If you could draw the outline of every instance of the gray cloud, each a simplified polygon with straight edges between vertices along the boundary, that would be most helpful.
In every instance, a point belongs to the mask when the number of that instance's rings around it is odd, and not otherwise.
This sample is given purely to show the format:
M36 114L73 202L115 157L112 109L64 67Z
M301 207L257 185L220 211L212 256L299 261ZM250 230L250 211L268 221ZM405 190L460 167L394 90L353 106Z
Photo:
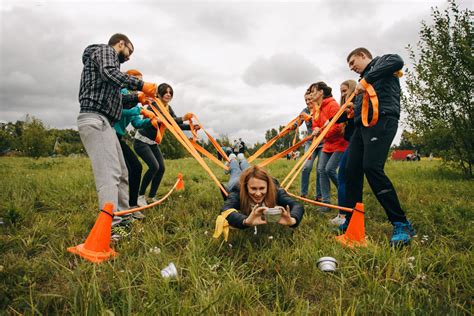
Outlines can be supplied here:
M249 85L257 87L264 84L279 84L294 87L305 85L316 77L320 75L320 71L310 60L299 54L295 53L282 53L280 54L276 54L268 58L261 57L250 64L243 74L243 81Z
M147 81L170 83L174 87L175 95L172 105L178 114L194 112L214 135L226 134L232 138L244 136L248 142L263 141L265 130L285 124L304 107L303 96L304 90L309 83L322 79L332 86L337 99L339 82L358 76L348 70L345 60L347 53L356 46L367 46L376 55L392 52L401 54L408 63L405 47L408 43L416 44L421 19L429 20L431 4L446 7L444 0L422 1L354 1L328 0L311 2L245 1L147 1L101 0L84 2L48 0L3 0L0 9L0 74L2 81L0 88L0 121L14 121L24 118L28 112L52 127L64 128L76 125L75 119L79 109L77 98L82 67L81 58L84 48L90 44L106 42L112 33L121 32L127 34L135 45L135 52L130 61L122 66L122 70L136 68L143 72ZM469 6L469 2L462 0L461 8Z
M321 7L326 9L330 16L335 16L345 18L349 18L352 20L356 20L359 18L370 16L375 14L377 9L377 0L367 0L363 1L357 0L322 0Z
M248 36L255 23L247 17L237 11L231 10L229 12L228 8L220 8L202 12L197 16L196 21L197 24L205 29L210 33L226 40L230 38L236 41L240 41L245 40Z

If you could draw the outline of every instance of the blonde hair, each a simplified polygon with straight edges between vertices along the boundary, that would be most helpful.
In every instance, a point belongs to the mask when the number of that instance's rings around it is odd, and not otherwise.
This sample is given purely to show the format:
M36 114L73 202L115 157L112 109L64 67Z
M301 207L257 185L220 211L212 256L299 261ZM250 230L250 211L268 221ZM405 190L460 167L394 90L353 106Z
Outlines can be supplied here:
M346 80L340 84L348 87L348 90L345 95L343 95L341 94L340 102L340 106L341 106L345 103L347 99L354 91L357 83L353 80ZM347 122L343 122L341 126L341 132L344 136L346 125L347 127Z
M353 80L347 80L343 82L340 84L348 87L348 90L346 94L344 95L341 94L340 103L338 103L342 106L346 101L348 96L350 96L354 91L357 83Z
M277 189L272 177L266 170L258 166L253 166L241 172L240 181L240 211L245 214L249 215L251 211L251 204L253 204L248 192L248 183L251 178L254 178L265 181L267 184L267 192L265 196L264 201L265 206L269 207L273 207L276 205Z

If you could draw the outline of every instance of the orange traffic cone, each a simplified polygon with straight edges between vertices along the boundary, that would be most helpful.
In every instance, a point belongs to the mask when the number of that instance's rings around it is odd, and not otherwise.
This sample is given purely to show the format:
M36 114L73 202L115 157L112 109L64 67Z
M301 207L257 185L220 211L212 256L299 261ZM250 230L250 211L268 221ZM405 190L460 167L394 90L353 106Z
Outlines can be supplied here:
M69 247L67 250L72 253L76 254L92 262L97 263L103 262L113 256L119 255L114 250L110 248L111 234L111 227L113 216L114 216L112 203L105 203L103 210L100 211L99 216L84 244L73 247Z
M177 190L182 190L184 189L184 185L183 176L180 172L178 175L178 183L176 187Z
M352 216L345 234L335 237L338 242L345 246L352 248L355 246L366 247L367 245L365 238L364 212L364 203L357 203L352 213Z

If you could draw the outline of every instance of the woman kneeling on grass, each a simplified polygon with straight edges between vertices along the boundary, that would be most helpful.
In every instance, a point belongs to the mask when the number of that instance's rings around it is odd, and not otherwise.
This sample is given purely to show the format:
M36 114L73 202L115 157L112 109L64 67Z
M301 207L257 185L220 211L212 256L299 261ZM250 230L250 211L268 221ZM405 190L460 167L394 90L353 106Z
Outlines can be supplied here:
M229 194L221 210L223 214L228 213L225 217L230 226L241 229L245 229L249 227L267 224L266 213L271 208L276 208L281 210L281 216L277 223L289 227L296 228L300 223L304 213L304 209L302 205L296 202L279 186L277 181L271 177L267 171L257 166L250 166L246 160L243 154L239 154L238 158L233 154L229 156L230 160L230 180L227 186Z

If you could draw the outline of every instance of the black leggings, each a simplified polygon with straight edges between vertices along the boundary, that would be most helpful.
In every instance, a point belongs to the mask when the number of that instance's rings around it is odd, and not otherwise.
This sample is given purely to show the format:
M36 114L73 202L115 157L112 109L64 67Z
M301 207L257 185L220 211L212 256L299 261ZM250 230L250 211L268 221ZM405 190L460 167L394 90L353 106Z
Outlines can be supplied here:
M397 131L398 125L398 119L389 117L380 117L376 125L370 128L357 126L351 138L346 166L346 201L348 207L354 207L357 202L362 202L364 173L369 184L377 199L384 209L390 222L406 222L405 214L401 207L397 194L393 185L383 170L392 141Z
M136 152L145 162L149 168L144 175L142 181L139 193L140 195L144 195L147 188L151 181L151 186L150 191L148 196L152 198L155 196L165 172L165 166L163 156L158 145L150 145L143 142L139 140L135 139L134 142L134 148Z
M140 162L137 157L126 143L121 136L117 135L123 154L125 162L127 167L129 180L129 206L136 206L137 204L138 193L139 189L142 170L142 166Z

